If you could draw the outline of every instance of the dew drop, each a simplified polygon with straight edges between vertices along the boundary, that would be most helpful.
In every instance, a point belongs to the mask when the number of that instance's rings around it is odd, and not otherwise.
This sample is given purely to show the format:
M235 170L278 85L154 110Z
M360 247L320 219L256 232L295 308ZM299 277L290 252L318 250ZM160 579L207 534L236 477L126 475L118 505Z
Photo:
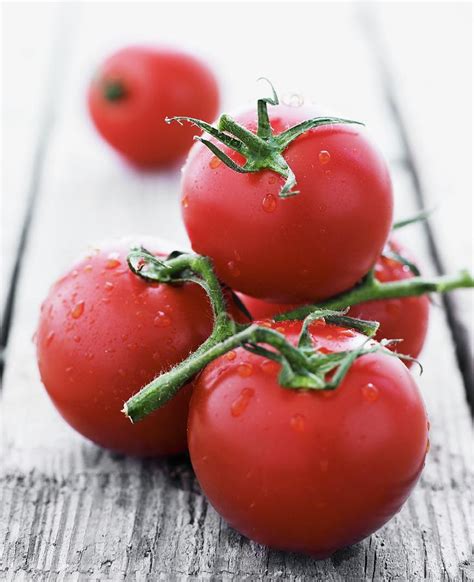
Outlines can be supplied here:
M328 163L329 163L331 157L329 152L326 150L321 150L318 156L319 162L321 165L325 165Z
M247 363L243 363L238 366L237 371L240 377L248 377L252 375L253 371L253 367L252 365Z
M84 311L85 303L84 301L79 301L79 302L75 304L75 305L71 311L71 314L72 318L77 319L82 315Z
M232 276L237 277L240 275L240 270L236 262L234 261L229 261L227 265L228 268Z
M189 205L189 198L186 194L182 199L181 203L183 208L187 208Z
M372 402L376 401L378 399L379 395L379 391L377 387L373 384L372 383L368 383L360 388L363 396L367 401Z
M268 182L269 185L275 184L277 180L276 176L273 176L273 175L269 177Z
M85 271L83 272L88 272L92 271L93 268L91 264L86 264L88 265L85 265L83 269Z
M77 335L76 334L73 338L74 342L76 343L80 343L81 339L81 337Z
M209 167L212 169L214 169L218 168L221 164L222 163L220 159L218 157L214 156L213 155L209 163Z
M55 336L55 332L54 331L50 331L47 336L46 339L46 346L49 346L52 342Z
M65 371L67 374L71 374L73 370L73 367L67 367L65 370Z
M112 291L114 287L114 284L111 282L107 281L106 283L105 281L104 287L108 292Z
M304 432L305 428L305 417L300 414L296 414L291 417L290 421L290 425L293 430L297 432Z
M273 375L277 374L280 368L280 365L276 362L272 360L265 359L261 364L261 368L266 374Z
M236 356L236 353L233 351L229 351L225 356L227 360L231 361L235 360Z
M171 323L171 319L166 313L162 311L158 311L157 315L156 316L153 321L154 326L163 328L164 327L168 327Z
M277 202L275 196L272 194L268 194L263 198L262 203L262 207L265 212L271 213L275 211L276 210Z
M115 252L109 254L106 262L105 267L108 269L113 269L119 266L120 265L119 254Z
M254 390L251 388L244 388L241 392L239 396L235 399L231 406L231 414L233 417L237 417L244 413L244 412L248 406L250 401L254 394Z

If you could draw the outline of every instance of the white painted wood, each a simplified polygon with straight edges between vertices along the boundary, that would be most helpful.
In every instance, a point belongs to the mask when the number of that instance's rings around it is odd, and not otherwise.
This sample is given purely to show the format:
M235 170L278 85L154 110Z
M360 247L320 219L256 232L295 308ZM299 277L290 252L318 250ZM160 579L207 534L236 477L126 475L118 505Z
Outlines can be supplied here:
M53 48L58 32L58 6L54 4L25 6L18 3L7 3L2 6L3 17L2 38L2 100L1 125L2 143L1 200L0 210L1 226L0 310L4 308L7 291L20 239L22 225L26 215L31 192L35 185L32 179L35 169L35 159L41 148L42 131L49 126L51 114L47 101L51 98L53 75L52 77Z
M344 4L299 4L253 5L114 4L86 3L75 6L70 32L76 29L55 110L57 119L45 159L39 197L23 265L0 406L0 577L78 579L129 579L198 580L215 579L382 580L457 579L468 576L469 539L467 518L470 458L470 424L461 381L443 311L434 309L430 338L423 355L426 371L420 382L432 423L432 449L422 480L408 504L395 519L369 539L320 563L304 557L270 551L245 539L227 527L202 497L187 460L142 461L109 454L80 438L61 420L40 386L31 339L36 323L40 304L53 280L90 241L135 232L171 237L181 244L187 243L179 215L177 171L143 174L130 169L99 141L87 119L84 104L85 82L101 54L127 39L180 41L199 52L206 52L225 81L226 103L232 107L260 93L253 80L264 73L279 86L313 93L345 115L367 120L393 164L399 216L410 214L415 206L413 186L401 162L404 155L397 131L383 97L371 51L353 11ZM433 269L422 231L415 226L402 234L429 271ZM212 37L201 31L206 20L217 28ZM229 41L245 25L244 42ZM285 29L291 31L284 43L275 42Z

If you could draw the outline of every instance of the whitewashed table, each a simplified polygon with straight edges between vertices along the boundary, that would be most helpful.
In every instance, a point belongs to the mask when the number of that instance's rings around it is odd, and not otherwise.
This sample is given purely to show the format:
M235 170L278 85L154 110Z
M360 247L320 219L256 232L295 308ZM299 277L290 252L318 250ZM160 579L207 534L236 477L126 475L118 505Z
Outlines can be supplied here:
M439 209L426 226L409 227L400 237L415 251L428 274L472 265L472 202L470 126L471 97L469 77L470 5L441 3L356 5L320 3L177 3L70 3L4 4L2 236L3 384L0 396L0 580L333 580L474 580L469 528L473 460L470 416L466 393L472 402L472 298L464 291L434 302L428 342L422 356L425 372L419 381L431 419L431 450L422 478L406 506L390 523L366 540L323 561L272 551L244 539L223 522L202 496L187 459L143 461L106 453L75 434L59 417L40 385L32 340L40 305L52 281L90 241L141 232L170 238L183 246L186 242L178 206L179 170L145 174L127 168L96 136L86 115L84 94L89 78L102 55L127 41L176 42L207 57L223 79L226 109L252 102L267 87L254 84L257 77L267 75L283 93L303 92L333 112L364 121L383 147L394 177L397 216L408 216L421 207L437 205Z

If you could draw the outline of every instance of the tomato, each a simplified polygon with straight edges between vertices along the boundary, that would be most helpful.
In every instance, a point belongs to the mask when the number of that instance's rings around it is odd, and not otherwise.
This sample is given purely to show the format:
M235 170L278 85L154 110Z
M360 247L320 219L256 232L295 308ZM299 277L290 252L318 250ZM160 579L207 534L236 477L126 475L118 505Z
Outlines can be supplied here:
M42 380L51 399L65 420L82 435L102 446L123 453L148 456L176 453L186 450L186 424L191 385L187 386L163 408L156 411L139 424L132 425L121 412L124 402L154 377L183 360L205 340L211 332L213 319L209 301L203 289L192 282L179 286L151 284L144 281L129 270L125 259L131 245L122 240L102 245L76 263L52 288L42 307L37 334L37 355ZM150 250L160 249L160 243L156 242Z
M388 347L393 350L417 359L422 349L426 336L428 327L430 302L428 296L423 295L396 299L389 299L369 301L351 307L348 314L352 317L379 322L380 326L376 336L377 341L383 338L403 340ZM397 281L406 279L414 276L410 269L395 258L387 257L381 255L377 261L375 268L375 276L380 282ZM274 304L240 294L241 299L253 317L259 319L270 318L277 314L294 309L302 304ZM410 260L409 252L396 241L392 240L388 244L388 249Z
M230 525L251 539L274 548L306 553L322 558L369 535L384 524L401 508L421 473L428 447L427 417L419 391L407 368L397 358L378 352L357 359L338 388L332 391L282 389L277 380L278 364L240 348L212 362L198 378L191 401L188 425L188 437L191 460L199 482L210 502ZM310 328L314 344L330 352L353 348L364 337L349 330L316 322ZM294 341L302 322L283 322L277 328Z
M381 252L389 233L392 215L392 188L387 166L376 148L369 140L361 126L350 124L324 125L308 131L290 144L284 153L284 158L295 174L297 195L284 199L279 197L284 179L269 169L251 173L238 173L219 160L201 142L193 146L184 169L182 188L182 208L185 225L194 250L213 259L218 276L233 289L255 297L277 302L298 302L325 299L352 286L367 273ZM296 108L280 105L271 108L269 112L273 132L277 134L306 119L317 116L317 112L307 108ZM255 132L257 115L252 111L236 116L236 122ZM219 143L219 148L241 166L245 160L242 156Z
M217 114L219 102L219 92L215 77L206 65L192 56L176 50L139 46L131 46L118 51L104 62L89 88L88 100L89 110L96 128L109 144L129 160L141 166L155 166L177 161L191 147L196 131L190 126L166 125L165 116L184 115L197 116L211 122Z

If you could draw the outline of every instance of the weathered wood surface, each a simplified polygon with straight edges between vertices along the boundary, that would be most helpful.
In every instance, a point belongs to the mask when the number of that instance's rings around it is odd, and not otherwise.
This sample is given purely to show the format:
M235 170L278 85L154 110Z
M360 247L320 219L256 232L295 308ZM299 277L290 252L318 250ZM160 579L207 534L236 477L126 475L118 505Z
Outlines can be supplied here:
M114 5L113 31L104 25L110 8L106 4L74 5L65 14L58 12L62 27L61 78L54 99L55 122L46 138L36 142L43 161L39 174L24 185L17 176L14 189L37 188L37 201L21 265L0 402L0 579L31 580L161 579L166 580L264 580L278 578L286 580L473 580L469 527L472 456L469 412L444 305L433 309L430 335L422 360L426 368L420 382L431 420L431 451L419 486L398 516L369 539L324 561L272 551L248 541L226 526L202 496L187 459L143 461L110 454L81 439L59 418L40 385L31 341L41 301L55 277L81 249L93 240L135 232L165 236L185 245L186 240L179 216L176 172L140 174L123 165L97 139L87 121L83 103L85 80L99 54L125 39L173 39L178 30L171 24L179 21L180 36L190 47L202 45L196 21L205 16L215 22L228 21L229 9L234 19L233 29L247 25L246 48L239 43L228 44L228 27L217 27L214 38L206 40L206 49L225 81L231 108L256 93L252 81L264 72L280 87L299 89L353 117L366 120L383 146L394 174L398 216L410 215L420 202L398 119L393 115L370 40L356 10L345 5L290 4L272 6L273 22L301 28L269 57L267 53L253 55L268 8L263 5L234 8L217 4L187 9L193 13L183 20L183 5ZM401 235L420 258L427 273L438 269L425 230L414 226ZM445 220L435 241L458 237L458 224ZM51 70L59 66L57 50L48 64ZM459 206L468 209L461 184ZM421 160L426 175L432 170Z

